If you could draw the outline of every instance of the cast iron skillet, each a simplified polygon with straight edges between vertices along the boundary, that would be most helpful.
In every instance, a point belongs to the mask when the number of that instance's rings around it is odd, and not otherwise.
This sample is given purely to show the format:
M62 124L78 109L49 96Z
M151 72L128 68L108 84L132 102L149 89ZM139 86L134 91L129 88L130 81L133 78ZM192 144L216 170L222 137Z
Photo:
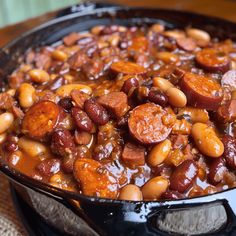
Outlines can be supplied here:
M210 235L236 235L236 188L211 195L189 199L153 202L151 201L137 202L113 200L87 197L79 194L64 191L45 184L41 183L15 171L0 160L0 171L7 175L11 181L18 183L24 188L28 188L41 193L55 199L69 208L85 219L93 229L101 235L117 236L122 235L148 236L155 235L181 235L198 234L203 233L202 228L207 228L204 232ZM236 24L220 19L187 12L157 9L132 8L103 4L90 4L79 6L76 11L71 14L57 18L21 36L3 48L0 52L0 88L7 80L7 76L20 62L17 58L29 48L50 44L57 41L67 34L74 31L83 31L88 29L93 26L100 24L117 24L130 26L134 25L151 24L159 22L164 23L167 27L171 28L175 27L182 28L189 26L200 28L209 32L212 37L229 38L236 40ZM80 202L80 208L76 208L71 203L72 199Z

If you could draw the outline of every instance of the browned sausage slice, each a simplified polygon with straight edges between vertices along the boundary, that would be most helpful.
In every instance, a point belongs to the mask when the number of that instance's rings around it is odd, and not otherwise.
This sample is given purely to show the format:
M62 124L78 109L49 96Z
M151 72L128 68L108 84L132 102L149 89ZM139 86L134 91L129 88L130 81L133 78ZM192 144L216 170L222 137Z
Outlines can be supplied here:
M230 60L228 56L223 52L216 50L218 49L209 48L205 48L207 49L203 49L196 54L196 61L199 66L205 70L211 72L221 72L223 73L230 69Z
M198 75L191 73L186 73L180 82L180 86L182 90L185 94L187 98L189 104L195 107L201 108L209 110L215 110L219 107L223 97L222 92L221 86L216 82L212 79L207 77Z
M231 100L229 101L225 104L219 107L217 111L217 117L218 121L225 123L235 121L236 119L236 100Z
M128 142L130 143L126 143L122 153L122 159L124 162L126 164L132 168L133 167L140 166L145 164L145 148L138 145L136 145L133 143Z
M45 137L45 136L53 131L57 124L59 119L60 111L59 106L54 103L55 102L47 101L41 101L29 108L24 117L22 125L22 132L28 135L33 138L40 139Z
M110 172L97 161L91 159L83 158L81 159L77 159L75 163L74 164L74 175L76 180L78 181L82 188L83 194L90 196L105 198L109 198L113 199L117 197L118 191L118 185L116 180Z
M136 107L137 108L133 109L128 120L129 131L134 138L140 142L146 144L152 144L160 142L167 138L167 137L171 131L171 128L172 124L168 124L168 123L165 118L168 116L167 112L158 105L156 105L152 103L147 103Z
M190 38L181 37L177 39L176 42L179 48L184 50L187 51L193 51L195 50L197 46L195 41L191 38Z
M221 82L222 86L226 87L230 89L230 91L236 90L236 70L230 70L224 74L221 80Z
M126 61L117 61L119 62L114 62L111 66L111 70L116 73L120 73L133 75L138 74L142 74L146 73L146 69L143 67L135 63Z
M111 92L111 93L104 95L99 98L98 98L97 102L103 106L107 109L114 115L119 118L123 116L128 110L129 109L127 95L123 92Z

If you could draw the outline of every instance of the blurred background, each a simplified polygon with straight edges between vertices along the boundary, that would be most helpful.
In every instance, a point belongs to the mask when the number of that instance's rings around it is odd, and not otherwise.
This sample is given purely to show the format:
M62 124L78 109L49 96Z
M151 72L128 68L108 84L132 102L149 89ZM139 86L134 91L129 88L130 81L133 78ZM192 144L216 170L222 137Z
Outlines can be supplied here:
M74 4L81 2L80 0L0 0L0 27L1 27L21 21L29 18L37 16L46 12L65 7Z

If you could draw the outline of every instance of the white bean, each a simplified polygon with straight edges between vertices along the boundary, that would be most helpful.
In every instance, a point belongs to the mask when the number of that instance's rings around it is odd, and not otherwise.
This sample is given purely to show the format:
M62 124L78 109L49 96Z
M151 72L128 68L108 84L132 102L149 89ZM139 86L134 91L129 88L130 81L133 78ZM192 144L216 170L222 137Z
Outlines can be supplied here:
M12 113L6 112L0 115L0 134L1 134L8 130L13 123L14 119L14 115Z

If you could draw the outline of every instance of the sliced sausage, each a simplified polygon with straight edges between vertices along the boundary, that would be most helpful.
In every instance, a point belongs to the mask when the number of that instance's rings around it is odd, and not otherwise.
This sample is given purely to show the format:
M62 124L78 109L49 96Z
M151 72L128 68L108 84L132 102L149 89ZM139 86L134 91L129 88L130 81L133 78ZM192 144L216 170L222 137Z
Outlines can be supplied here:
M228 56L223 52L216 50L218 49L209 48L205 48L207 49L203 49L196 54L196 61L199 66L205 70L210 72L214 72L218 73L222 72L223 73L229 70L230 68L230 60Z
M134 138L140 142L146 144L152 144L160 142L167 138L167 137L171 131L171 125L165 122L165 116L168 115L166 111L159 106L152 103L148 103L135 107L137 108L133 109L128 120L129 131Z
M111 93L104 95L98 98L97 102L103 106L114 115L118 118L122 117L128 110L129 109L127 96L125 93L121 92L111 92Z
M183 163L176 167L170 178L170 189L177 191L181 193L185 192L193 183L198 173L198 168L196 163L192 160L187 160L183 162Z
M105 125L109 120L109 116L107 111L106 110L106 109L93 99L87 99L84 104L84 108L86 112L93 122L99 125Z
M22 132L28 135L33 138L39 139L43 138L48 134L52 132L56 126L58 122L60 114L60 111L59 106L54 103L50 101L41 101L29 108L24 117L22 125Z
M227 87L230 91L232 91L236 90L236 70L230 70L224 74L221 80L221 83L223 87Z
M179 48L184 50L186 51L190 51L190 52L195 50L197 46L196 41L195 43L194 39L190 38L181 37L177 39L176 42Z
M0 93L0 109L8 110L9 109L13 106L14 102L13 98L9 94L5 92L6 93Z
M104 198L109 198L113 199L117 197L118 193L118 185L116 180L110 172L97 161L91 159L83 158L81 159L77 159L75 163L74 164L74 174L75 178L79 183L81 186L82 190L85 195Z
M222 181L224 176L224 174L227 170L225 163L223 158L218 158L213 160L209 167L209 171L208 178L211 184L215 185Z
M232 137L228 135L227 135L222 138L222 141L224 145L224 151L223 156L226 161L228 167L229 167L235 170L236 168L236 140Z
M122 153L122 159L128 166L133 167L140 166L145 164L145 148L141 146L128 142L130 143L126 143Z
M117 61L119 62L114 62L111 66L111 70L115 73L120 73L133 75L142 74L146 73L146 69L143 67L135 63L126 61Z
M180 86L182 90L185 94L187 98L188 103L193 106L196 107L209 110L215 110L219 107L221 102L223 98L221 86L216 82L212 79L207 77L198 75L191 73L186 73L180 82Z
M231 100L229 101L225 104L219 107L217 111L217 117L218 121L225 123L235 121L236 119L236 100Z
M75 123L79 129L79 130L83 131L90 132L92 131L93 127L94 126L92 121L86 113L78 107L73 107L71 111L71 114L75 122Z

